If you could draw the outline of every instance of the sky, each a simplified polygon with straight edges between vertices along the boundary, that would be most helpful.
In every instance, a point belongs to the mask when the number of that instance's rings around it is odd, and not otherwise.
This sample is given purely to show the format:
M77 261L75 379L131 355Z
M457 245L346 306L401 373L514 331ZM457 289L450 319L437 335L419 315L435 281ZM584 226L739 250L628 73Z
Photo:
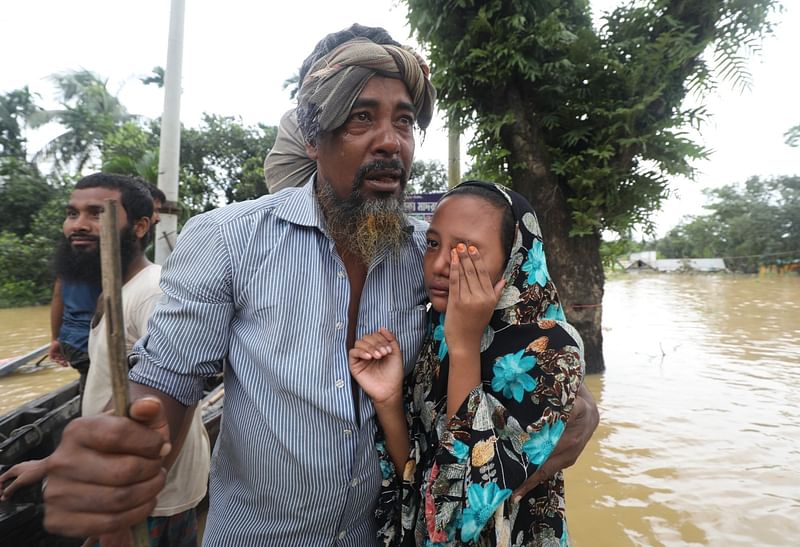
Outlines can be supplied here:
M349 26L353 22L386 28L398 41L416 46L406 23L405 5L393 0L319 0L287 2L255 2L251 0L186 0L181 116L184 126L197 126L203 112L240 117L245 123L277 125L281 115L293 105L282 83L294 74L317 41L326 34ZM109 88L132 113L153 118L160 116L163 106L163 90L138 82L156 66L166 66L170 2L166 0L10 0L4 3L0 22L0 94L27 85L41 96L44 107L55 107L49 74L85 68L109 80ZM776 33L765 42L761 54L749 62L754 84L748 92L734 91L725 82L706 101L713 118L702 129L696 140L715 151L709 161L697 163L698 175L694 181L674 180L671 196L654 216L658 235L662 235L686 214L702 214L703 189L716 187L758 175L763 177L800 174L800 149L785 146L782 133L800 122L800 72L796 55L800 52L800 0L786 0ZM441 119L437 117L417 146L416 158L447 162L447 138ZM57 134L55 126L27 134L31 149L35 149ZM618 0L592 0L595 16L616 6ZM462 160L470 160L462 151Z

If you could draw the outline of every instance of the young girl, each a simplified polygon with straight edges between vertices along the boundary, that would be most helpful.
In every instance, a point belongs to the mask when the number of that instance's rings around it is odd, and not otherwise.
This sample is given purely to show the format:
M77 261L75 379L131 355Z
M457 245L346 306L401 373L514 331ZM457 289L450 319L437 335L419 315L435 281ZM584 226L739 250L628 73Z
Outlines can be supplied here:
M412 374L403 382L403 361L394 335L385 328L359 339L350 353L350 368L355 379L373 401L384 438L378 442L384 479L377 515L380 540L384 545L568 545L562 473L515 499L510 495L547 459L561 436L584 372L580 337L566 322L546 266L539 225L532 208L522 196L499 185L470 181L457 186L440 201L428 231L423 270L431 306L429 333Z

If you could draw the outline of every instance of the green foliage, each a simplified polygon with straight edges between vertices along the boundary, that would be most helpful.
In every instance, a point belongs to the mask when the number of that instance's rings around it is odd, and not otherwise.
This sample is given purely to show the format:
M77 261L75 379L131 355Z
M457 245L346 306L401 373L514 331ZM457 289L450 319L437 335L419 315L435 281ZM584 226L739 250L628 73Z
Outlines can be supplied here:
M204 114L202 124L197 129L184 129L181 138L181 199L191 212L201 212L218 206L218 194L224 195L227 203L254 198L268 193L263 173L263 162L267 153L273 146L277 132L277 127L260 124L253 126L244 126L239 119L208 114Z
M447 171L445 167L440 161L434 160L429 161L419 160L413 161L406 192L409 193L434 193L446 191L448 182Z
M658 252L666 258L703 257L724 257L729 267L746 272L755 272L759 264L769 264L781 260L800 258L800 177L795 176L762 180L755 176L742 184L732 184L705 192L711 202L705 207L711 212L707 215L688 218L656 243Z
M53 189L40 174L36 166L14 157L0 157L0 231L9 231L21 236L30 231L33 217L41 207L53 194Z
M634 224L648 225L650 212L658 208L666 196L669 178L675 175L693 176L692 161L706 158L709 152L691 140L685 128L699 126L706 117L705 109L682 106L690 87L701 95L715 87L714 69L705 60L704 51L711 50L718 77L746 87L747 76L742 55L756 51L763 36L772 30L768 18L777 5L776 0L655 0L625 3L606 16L600 29L593 28L587 0L408 0L410 25L423 43L429 44L432 76L439 92L439 103L457 123L476 129L469 153L476 157L475 174L503 182L529 178L551 178L565 197L572 221L572 235L598 234L605 229L623 233Z
M113 132L122 123L131 118L122 104L107 90L107 80L102 80L98 75L86 70L81 70L54 75L50 78L56 86L61 108L53 110L41 110L32 114L29 119L31 127L38 127L53 122L60 124L65 130L51 141L35 156L36 160L48 159L53 161L58 169L65 171L73 164L76 172L80 173L89 160L98 153L105 138Z
M26 140L23 135L23 130L32 114L40 110L34 103L35 96L31 94L27 86L0 96L0 158L15 158L21 161L26 161Z
M49 299L53 280L50 263L56 243L62 236L65 206L74 182L81 177L83 168L98 161L103 171L139 176L152 183L157 183L160 128L160 121L134 118L107 89L107 82L91 71L82 70L52 76L62 108L48 111L40 109L26 87L0 96L0 307L44 303ZM246 126L239 119L206 114L200 127L182 130L179 200L182 209L181 224L194 214L218 207L221 201L230 202L253 198L267 193L263 172L263 160L274 143L277 128L263 125ZM65 130L28 162L23 129L27 126L35 128L51 122L60 124ZM155 67L153 76L143 83L159 84L164 72ZM43 175L38 166L55 167Z
M101 169L106 172L138 176L151 183L156 184L158 177L158 152L159 148L158 135L158 125L151 124L148 130L136 122L128 121L117 128L107 136L103 143L101 158Z
M53 279L49 262L52 255L52 242L46 238L28 234L21 237L9 232L0 232L0 307L9 307L25 305L44 304L49 300Z

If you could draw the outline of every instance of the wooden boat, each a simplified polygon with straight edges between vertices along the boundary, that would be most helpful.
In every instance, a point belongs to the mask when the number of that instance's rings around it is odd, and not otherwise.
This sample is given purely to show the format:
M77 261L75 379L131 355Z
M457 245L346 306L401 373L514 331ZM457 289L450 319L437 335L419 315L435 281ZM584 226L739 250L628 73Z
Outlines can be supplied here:
M22 356L3 359L0 359L0 377L6 376L14 371L21 366L33 362L40 362L47 356L49 349L49 345L45 345Z
M0 472L19 462L47 457L60 442L61 435L66 425L80 414L80 399L78 393L78 380L27 404L0 418ZM5 547L76 547L82 545L82 540L49 535L42 526L43 512L40 483L18 490L10 501L0 503L0 542ZM224 399L224 386L218 380L207 387L205 396L199 404L212 448L219 433Z

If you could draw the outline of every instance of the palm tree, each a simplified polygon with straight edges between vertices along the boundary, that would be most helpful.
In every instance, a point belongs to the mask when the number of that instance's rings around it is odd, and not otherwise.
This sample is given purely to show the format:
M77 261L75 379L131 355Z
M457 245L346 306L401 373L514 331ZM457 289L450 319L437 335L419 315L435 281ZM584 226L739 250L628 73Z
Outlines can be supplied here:
M83 69L77 71L55 74L50 77L58 91L58 99L62 108L51 110L42 110L31 115L29 122L35 128L53 122L60 124L64 128L63 132L48 143L34 156L34 160L51 159L57 169L63 169L72 164L76 166L76 172L80 173L85 165L100 148L104 139L122 123L132 117L118 99L107 90L107 82L91 71Z

